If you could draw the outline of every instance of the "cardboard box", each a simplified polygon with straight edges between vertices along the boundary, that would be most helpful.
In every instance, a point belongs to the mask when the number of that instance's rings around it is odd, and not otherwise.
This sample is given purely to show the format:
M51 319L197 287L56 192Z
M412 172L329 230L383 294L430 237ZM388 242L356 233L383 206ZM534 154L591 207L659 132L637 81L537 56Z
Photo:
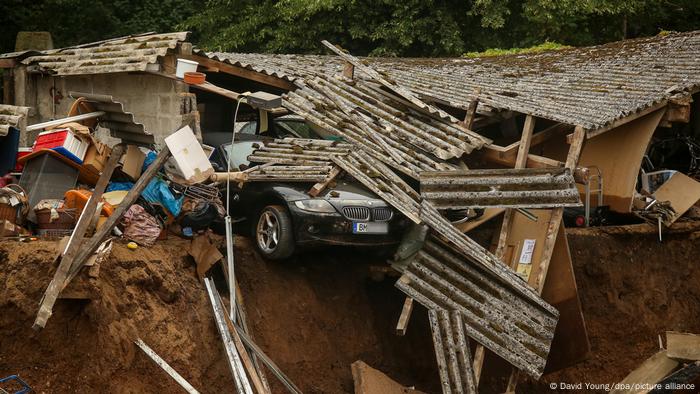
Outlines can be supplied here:
M111 152L111 148L104 144L96 141L95 143L91 144L87 151L84 159L83 164L87 169L91 171L99 174L103 170L106 163Z
M132 145L128 145L125 153L122 157L122 171L133 180L137 180L140 176L142 172L142 167L146 157L144 153L136 146Z

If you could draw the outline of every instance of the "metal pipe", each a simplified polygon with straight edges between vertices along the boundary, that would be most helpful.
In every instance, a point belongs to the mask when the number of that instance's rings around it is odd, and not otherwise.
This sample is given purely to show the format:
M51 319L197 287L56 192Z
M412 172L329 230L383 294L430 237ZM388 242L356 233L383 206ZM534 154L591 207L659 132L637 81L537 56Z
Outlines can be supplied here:
M48 127L58 126L65 123L72 122L76 122L84 120L96 118L102 116L107 113L103 111L96 111L89 113L78 115L68 117L49 121L27 126L26 131L33 131L40 130L44 129Z

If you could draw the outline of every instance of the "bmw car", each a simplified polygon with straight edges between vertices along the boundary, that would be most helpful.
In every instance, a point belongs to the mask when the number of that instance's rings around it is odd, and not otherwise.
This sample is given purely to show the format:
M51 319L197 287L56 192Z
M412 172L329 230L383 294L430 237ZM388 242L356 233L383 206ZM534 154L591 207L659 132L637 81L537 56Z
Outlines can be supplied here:
M399 242L403 230L408 224L405 218L373 193L352 180L342 178L315 198L307 193L314 183L292 182L248 182L241 188L231 182L230 201L232 216L236 216L234 232L252 235L259 252L268 259L285 259L298 250L325 245L345 245L367 247L391 245ZM257 164L248 161L248 157L259 144L268 138L301 137L319 137L301 120L287 117L271 122L271 129L264 136L253 132L255 128L251 126L236 134L236 141L231 145L231 133L204 133L204 142L215 148L210 160L217 171L225 171L229 158L231 168L237 170L249 168Z

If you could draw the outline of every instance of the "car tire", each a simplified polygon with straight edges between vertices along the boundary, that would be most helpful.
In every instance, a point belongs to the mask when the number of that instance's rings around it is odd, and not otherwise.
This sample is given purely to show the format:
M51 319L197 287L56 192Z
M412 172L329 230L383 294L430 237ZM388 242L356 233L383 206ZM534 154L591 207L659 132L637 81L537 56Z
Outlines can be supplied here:
M271 205L263 208L260 213L257 219L253 224L253 237L256 247L263 257L272 260L279 260L287 258L293 254L295 247L292 222L289 213L283 206L277 205Z

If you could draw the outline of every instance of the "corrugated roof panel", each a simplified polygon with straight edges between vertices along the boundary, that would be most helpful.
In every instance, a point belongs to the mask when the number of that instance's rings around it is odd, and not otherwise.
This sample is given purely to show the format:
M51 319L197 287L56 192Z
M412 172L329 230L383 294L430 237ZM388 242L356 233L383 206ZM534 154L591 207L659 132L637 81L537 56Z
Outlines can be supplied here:
M432 203L437 209L456 209L498 207L509 208L545 208L581 206L580 197L570 170L566 168L530 168L526 169L508 169L426 172L420 173L420 184L421 196Z
M473 98L475 88L481 88L479 99L481 104L495 108L511 110L590 129L596 129L662 102L678 92L694 92L700 89L700 30L617 42L598 46L576 48L533 54L475 58L430 59L402 58L363 58L362 61L423 98L430 98L465 110ZM238 53L206 53L198 51L202 55L291 81L321 75L330 76L341 73L344 61L338 56L242 54Z
M174 49L179 42L183 42L187 36L188 32L179 32L175 33L137 35L73 47L43 52L42 54L24 59L21 63L29 65L36 65L41 69L59 75L74 75L141 71L146 71L149 65L157 63L158 57L166 55L169 49Z
M77 99L82 98L96 111L102 111L106 114L98 118L100 126L108 128L112 137L119 138L125 142L140 145L150 145L154 143L153 135L146 131L144 125L135 121L133 114L124 110L122 103L113 99L112 96L87 93L70 92L70 97Z

